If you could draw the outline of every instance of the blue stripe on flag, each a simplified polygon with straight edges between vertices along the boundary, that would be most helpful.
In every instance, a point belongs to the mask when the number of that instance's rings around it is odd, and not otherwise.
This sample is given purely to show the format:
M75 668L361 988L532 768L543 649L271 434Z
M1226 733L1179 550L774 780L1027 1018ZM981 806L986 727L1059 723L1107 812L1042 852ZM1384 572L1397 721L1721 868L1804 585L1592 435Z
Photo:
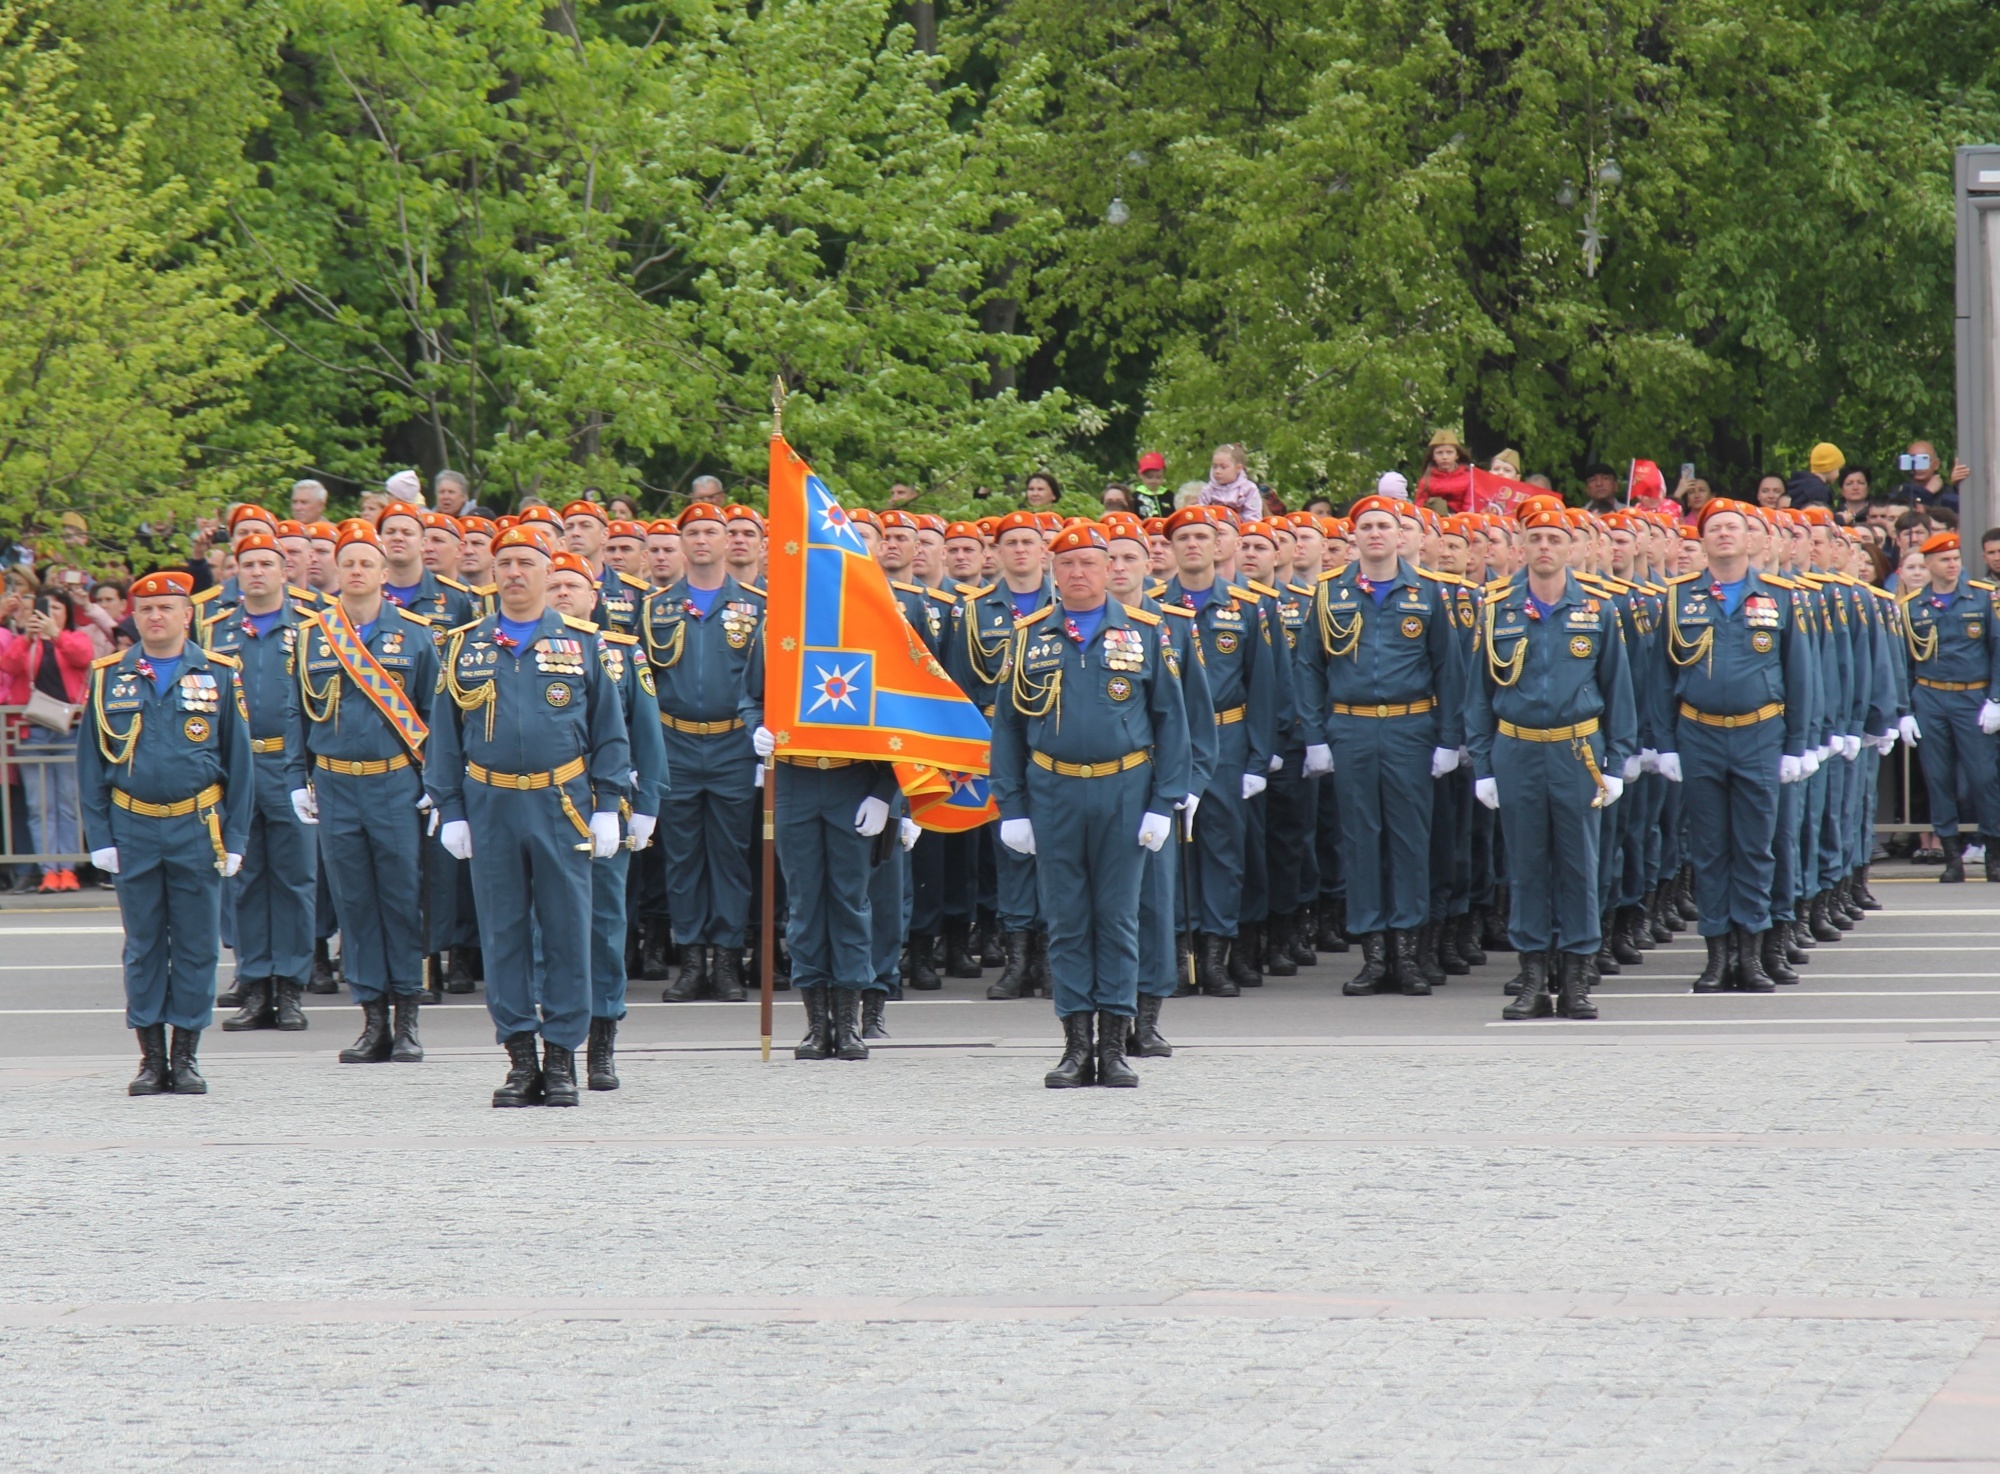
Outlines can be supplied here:
M971 702L963 698L930 697L879 689L875 695L875 721L877 726L920 732L933 736L974 741L988 741L991 735L988 722Z
M848 555L836 548L809 547L806 554L806 572L804 582L804 644L810 647L838 647L841 643L841 615L844 573Z

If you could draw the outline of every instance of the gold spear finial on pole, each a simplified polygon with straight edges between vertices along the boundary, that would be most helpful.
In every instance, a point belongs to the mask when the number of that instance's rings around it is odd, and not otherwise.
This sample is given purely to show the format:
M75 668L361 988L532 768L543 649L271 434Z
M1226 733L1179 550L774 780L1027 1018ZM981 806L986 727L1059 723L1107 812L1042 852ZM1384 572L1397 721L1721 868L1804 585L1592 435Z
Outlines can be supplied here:
M772 393L773 427L773 436L776 437L782 434L782 418L783 406L786 395L785 385L781 374L774 377Z

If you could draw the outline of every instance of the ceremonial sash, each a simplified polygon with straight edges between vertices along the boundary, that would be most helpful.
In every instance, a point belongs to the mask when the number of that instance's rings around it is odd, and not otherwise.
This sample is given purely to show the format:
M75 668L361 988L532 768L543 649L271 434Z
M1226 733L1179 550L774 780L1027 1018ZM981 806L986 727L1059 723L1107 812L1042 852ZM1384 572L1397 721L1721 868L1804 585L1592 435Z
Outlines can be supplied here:
M429 729L402 687L387 672L359 638L340 604L336 602L317 617L330 649L346 675L353 681L394 729L414 757L419 756Z

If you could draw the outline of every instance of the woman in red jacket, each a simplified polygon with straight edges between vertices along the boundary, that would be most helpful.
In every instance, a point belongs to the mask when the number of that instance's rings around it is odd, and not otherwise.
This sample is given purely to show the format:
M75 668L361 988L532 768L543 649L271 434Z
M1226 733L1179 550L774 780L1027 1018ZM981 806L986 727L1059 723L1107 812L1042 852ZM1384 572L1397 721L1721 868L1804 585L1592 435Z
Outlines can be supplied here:
M36 691L74 707L81 707L94 649L86 633L71 626L76 611L67 593L47 589L19 620L21 636L0 649L0 666L24 695ZM21 776L26 792L32 838L37 852L47 855L72 853L80 847L75 760L74 720L67 733L24 721L21 730ZM78 890L79 884L71 866L44 860L39 890L46 892Z
M1430 437L1424 468L1418 479L1415 500L1421 506L1431 498L1441 498L1453 514L1471 510L1472 491L1471 460L1456 433L1450 430L1439 430Z

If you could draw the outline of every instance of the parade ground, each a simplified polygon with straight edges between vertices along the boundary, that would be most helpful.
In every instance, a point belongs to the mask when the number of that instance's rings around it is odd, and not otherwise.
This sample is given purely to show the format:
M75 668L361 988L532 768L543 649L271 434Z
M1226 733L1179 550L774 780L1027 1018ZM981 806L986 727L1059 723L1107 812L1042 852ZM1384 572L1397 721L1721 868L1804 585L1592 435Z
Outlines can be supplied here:
M422 1065L338 1066L360 1016L344 999L309 998L310 1032L204 1036L208 1097L127 1098L117 913L103 893L0 909L0 1156L6 1157L0 1323L0 1468L11 1470L954 1470L1759 1471L1996 1474L2000 1454L2000 893L1982 882L1941 888L1933 871L1883 867L1873 881L1886 905L1773 996L1690 996L1701 944L1688 932L1600 988L1601 1022L1500 1022L1507 953L1431 998L1340 998L1355 952L1231 1000L1174 1000L1161 1021L1177 1057L1138 1061L1140 1090L1046 1091L1059 1033L1046 1000L992 1003L969 981L889 1006L890 1039L864 1064L793 1062L803 1012L781 994L772 1062L758 1061L755 1004L664 1005L638 981L618 1060L625 1087L566 1111L490 1109L504 1066L477 994L425 1009Z

